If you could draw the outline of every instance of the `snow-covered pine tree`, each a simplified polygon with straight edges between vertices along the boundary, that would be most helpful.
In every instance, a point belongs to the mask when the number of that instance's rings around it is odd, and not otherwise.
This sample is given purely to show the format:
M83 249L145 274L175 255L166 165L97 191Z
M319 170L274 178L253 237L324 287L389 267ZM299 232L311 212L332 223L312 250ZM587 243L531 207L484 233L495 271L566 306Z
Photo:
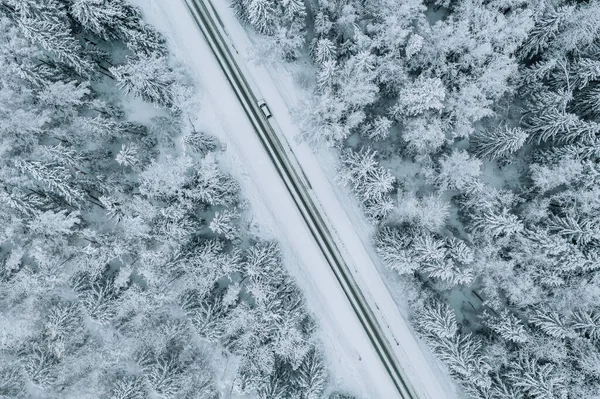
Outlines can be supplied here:
M550 398L554 399L564 397L565 391L564 378L554 372L555 366L550 363L542 364L535 359L523 356L519 361L512 364L507 378L517 387L524 391L526 394L535 399Z
M389 227L383 227L378 233L375 239L376 251L386 266L396 271L400 274L408 274L412 273L419 268L419 262L412 256L412 252L408 249L412 239L408 233L413 231L409 230L405 233L398 229Z
M70 15L82 25L85 29L106 40L113 40L120 39L119 31L120 29L119 25L123 24L125 19L131 14L131 9L123 2L119 0L115 0L108 2L100 0L72 0L69 5L69 9Z
M177 80L176 74L168 64L167 59L163 56L154 55L150 56L143 55L136 59L130 57L127 64L109 68L117 81L119 86L123 91L140 97L146 101L167 107L174 106L174 96L173 92L175 83Z
M403 117L420 115L426 111L434 111L438 112L442 110L444 106L444 102L446 95L445 88L441 79L421 77L404 89L397 103L392 107L391 112L395 119L400 119Z
M439 172L437 179L440 185L444 189L452 189L462 191L467 189L472 183L476 182L481 172L480 169L482 164L480 160L475 157L470 156L466 151L458 151L454 150L451 154L443 156L440 160L439 167Z
M297 382L303 393L303 397L307 399L319 399L324 391L326 380L326 375L322 361L321 354L314 350L313 349L305 358L299 369Z
M490 131L483 131L471 136L471 141L474 151L477 156L482 158L487 157L493 159L509 156L519 150L527 140L528 134L519 127L511 128L505 126L496 128Z
M489 373L491 366L487 363L487 359L481 353L482 343L470 334L466 335L458 334L449 339L438 339L433 342L433 347L434 351L438 356L447 366L453 374L457 376L462 383L466 385L473 385L480 388L486 389L490 387L492 382Z
M515 315L506 309L496 315L492 315L491 313L484 313L481 317L487 327L488 327L495 333L505 340L513 342L517 344L525 342L531 338L528 334L522 321Z
M532 58L542 51L547 49L551 45L551 40L555 38L565 23L570 17L574 11L574 7L569 5L558 7L548 7L541 18L536 23L520 51L523 58Z
M217 149L219 142L216 137L211 135L204 132L194 130L188 134L183 137L183 143L186 149L202 154L206 154L213 151Z
M530 314L529 323L530 323L538 328L543 332L548 335L555 338L571 338L575 336L572 324L570 320L566 319L566 316L553 311L545 311L537 309Z
M201 162L188 186L188 191L190 198L197 199L210 205L231 205L237 202L239 190L239 184L230 176L219 169L217 162L214 156L206 156Z
M458 327L454 312L449 306L439 301L432 301L431 303L427 303L415 316L415 320L423 334L430 338L437 337L440 339L450 339L458 333Z
M576 311L573 315L573 321L572 328L580 334L587 338L596 341L600 340L600 316L597 312L591 311Z
M68 204L75 205L81 204L85 197L83 191L72 183L71 173L64 167L58 165L44 164L40 162L17 159L15 162L16 167L21 171L29 175L38 182L51 193L55 194L63 198Z
M368 137L375 140L382 140L386 139L389 135L390 128L392 127L393 122L388 118L384 116L377 116L369 127L366 132L367 136Z
M389 202L389 194L394 190L395 178L388 170L380 166L375 158L376 152L369 150L358 152L347 150L342 156L342 165L338 172L337 179L340 183L351 188L365 204L365 209L369 211L369 204L381 204ZM384 206L381 208L385 213L388 208ZM386 214L380 216L374 215L376 219Z
M210 221L209 227L214 233L218 234L222 234L225 238L229 240L233 240L238 237L240 233L239 228L235 222L240 216L237 210L233 209L224 209L226 210L216 212L214 218Z
M504 237L508 237L522 232L524 228L523 224L516 215L510 214L507 208L504 208L500 213L484 212L481 214L473 216L472 223L472 228L477 232L481 232L493 238Z

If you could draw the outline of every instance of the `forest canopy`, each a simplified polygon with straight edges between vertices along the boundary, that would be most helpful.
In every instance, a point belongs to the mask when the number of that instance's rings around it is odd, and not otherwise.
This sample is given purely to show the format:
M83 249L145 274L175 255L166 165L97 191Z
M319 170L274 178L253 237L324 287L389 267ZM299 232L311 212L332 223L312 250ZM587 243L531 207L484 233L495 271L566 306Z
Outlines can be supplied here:
M397 282L411 305L413 325L471 398L494 399L600 398L600 29L600 1L549 0L433 1L409 0L311 0L304 3L269 0L233 0L239 18L264 35L265 43L278 43L283 61L300 64L310 58L313 83L303 105L296 111L303 138L318 148L327 144L339 153L338 181L354 193L365 214L378 229L373 241L382 263L398 274Z
M214 135L195 127L201 104L198 93L184 69L171 58L165 38L143 20L141 12L123 0L0 0L0 183L0 398L105 398L110 399L231 397L231 393L262 398L352 398L330 390L326 363L314 334L317 324L305 306L303 295L286 271L278 244L250 234L251 210L246 206L237 181L220 167L223 148Z

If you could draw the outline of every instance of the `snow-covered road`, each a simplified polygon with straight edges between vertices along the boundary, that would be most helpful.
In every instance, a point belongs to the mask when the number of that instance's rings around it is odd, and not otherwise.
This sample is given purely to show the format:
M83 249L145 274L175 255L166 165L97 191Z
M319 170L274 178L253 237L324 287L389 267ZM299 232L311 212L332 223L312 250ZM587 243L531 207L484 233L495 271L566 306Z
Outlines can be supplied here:
M229 163L230 171L238 177L260 225L267 226L269 236L280 241L287 259L289 270L305 293L309 307L319 320L320 333L332 371L334 384L366 398L398 398L397 392L332 272L285 187L252 128L220 68L189 14L183 1L163 0L134 0L149 21L166 35L178 60L184 63L204 92L203 106L198 116L198 125L203 126L220 137L229 146L223 161Z
M289 109L295 106L298 100L297 91L291 78L284 70L257 64L253 60L252 52L253 43L235 17L228 0L212 0L231 42L239 53L238 60L255 93L261 93L275 116L275 124L279 126L279 133L285 137L308 179L323 211L321 213L327 217L330 229L337 235L337 241L345 255L345 259L353 261L351 267L361 290L377 314L380 324L388 327L388 338L395 346L397 357L404 371L420 398L441 399L457 397L456 387L446 372L438 368L438 364L422 342L417 342L407 322L387 288L373 261L374 255L369 242L370 228L352 202L348 200L346 192L335 185L333 178L332 163L323 162L325 157L316 157L309 146L294 139L300 133L291 119Z

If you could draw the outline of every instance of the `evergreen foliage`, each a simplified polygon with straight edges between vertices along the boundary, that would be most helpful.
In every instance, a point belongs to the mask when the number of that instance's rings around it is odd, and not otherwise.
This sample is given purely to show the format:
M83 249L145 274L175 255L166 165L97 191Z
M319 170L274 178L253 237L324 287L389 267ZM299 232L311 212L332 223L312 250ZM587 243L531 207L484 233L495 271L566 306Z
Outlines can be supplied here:
M600 229L600 146L600 2L444 1L366 1L311 1L306 36L311 42L306 51L315 65L315 83L311 97L296 112L303 138L315 145L328 144L341 154L338 181L353 192L377 230L373 242L383 264L423 289L411 301L415 326L472 398L518 399L597 397L600 390L598 341L598 322ZM395 202L388 197L398 192Z
M143 20L140 12L124 0L0 0L0 63L7 72L0 77L0 222L3 226L0 241L0 398L186 398L213 399L228 396L235 387L243 396L320 398L328 385L326 365L313 334L315 324L293 279L287 274L276 242L263 242L246 231L250 211L243 206L238 182L222 169L215 154L221 144L209 133L194 130L191 122L196 116L194 90L182 69L170 60L164 38ZM303 18L302 3L296 2L281 8L295 25ZM127 104L133 102L141 114L157 115L140 123Z

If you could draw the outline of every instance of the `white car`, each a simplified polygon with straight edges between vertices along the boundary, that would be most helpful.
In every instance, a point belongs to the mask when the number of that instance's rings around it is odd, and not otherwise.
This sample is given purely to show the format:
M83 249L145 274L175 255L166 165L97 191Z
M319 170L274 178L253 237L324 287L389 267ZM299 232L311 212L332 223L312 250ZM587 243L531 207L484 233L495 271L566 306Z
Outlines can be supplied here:
M263 100L259 100L258 103L258 105L266 118L268 119L272 117L272 114L269 109L265 101Z

